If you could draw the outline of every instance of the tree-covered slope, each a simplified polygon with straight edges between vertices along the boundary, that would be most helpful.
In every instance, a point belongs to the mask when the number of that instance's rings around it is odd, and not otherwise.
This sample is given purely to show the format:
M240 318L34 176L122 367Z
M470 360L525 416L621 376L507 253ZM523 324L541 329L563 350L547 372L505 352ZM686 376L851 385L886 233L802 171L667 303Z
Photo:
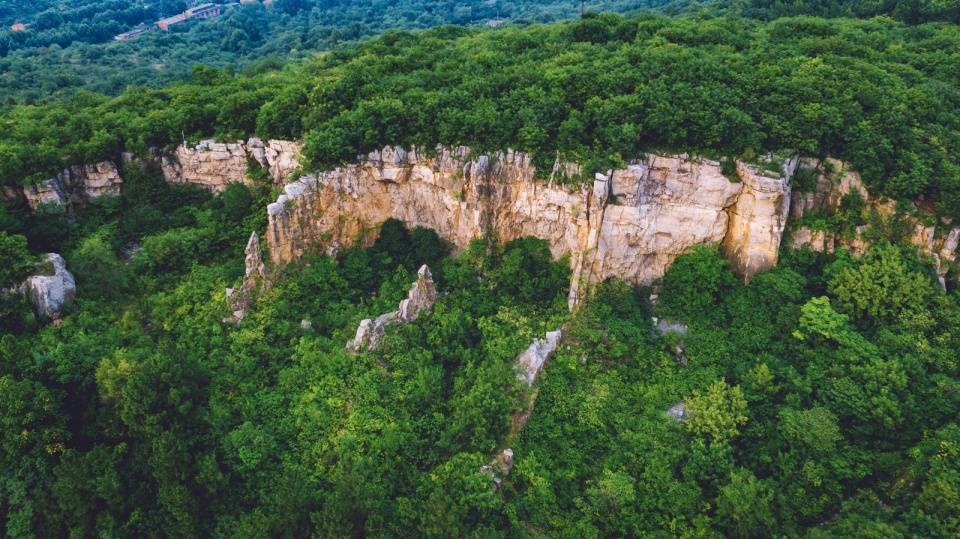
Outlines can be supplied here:
M77 278L77 298L56 323L38 319L21 295L0 292L0 534L13 537L956 537L960 532L960 291L942 288L916 249L883 241L884 226L903 233L900 215L878 216L868 205L843 203L843 216L809 216L840 235L862 222L871 246L866 254L796 252L784 241L779 266L743 284L712 245L679 257L653 291L614 280L599 285L574 314L567 311L568 261L552 259L545 243L525 237L503 246L479 241L454 256L434 232L386 222L373 241L268 270L269 281L239 324L232 325L225 291L244 276L243 249L251 230L261 232L278 188L251 162L248 184L233 184L216 196L189 186L166 184L152 159L124 163L121 195L34 213L0 202L0 291L20 284L42 252L59 251ZM542 164L561 156L600 170L654 148L753 158L768 151L838 156L852 161L875 192L936 203L942 219L958 217L958 27L940 22L911 27L891 20L692 18L602 15L570 23L492 30L446 27L415 34L395 33L323 57L247 75L197 68L188 81L157 89L135 88L114 97L85 93L48 104L12 107L0 113L0 184L13 186L50 177L65 165L138 154L206 136L305 138L308 168L330 166L385 144L430 147L437 143L529 151ZM441 294L434 308L413 323L389 327L380 349L353 354L346 347L360 320L396 308L422 262L431 265ZM559 326L565 337L532 389L518 380L513 361L534 339ZM513 469L497 485L483 468L506 445L513 449ZM666 414L682 402L687 415Z
M211 135L231 140L254 132L265 137L306 139L305 156L313 167L352 161L357 154L391 144L424 146L465 144L483 150L512 148L532 153L540 166L550 164L557 155L585 164L588 171L604 169L631 159L648 149L689 150L753 159L769 151L844 158L862 173L872 192L905 198L925 197L947 215L960 216L960 113L960 27L944 24L908 26L888 20L790 18L764 23L738 18L680 18L602 15L574 22L517 29L478 30L450 27L415 34L395 33L340 52L248 77L207 69L196 70L191 81L156 90L132 89L115 98L84 94L52 105L15 107L0 116L0 181L9 186L49 177L67 162L92 162L128 150L136 152Z
M566 311L568 272L540 240L521 239L499 248L479 241L453 259L433 232L388 222L370 249L346 248L335 257L311 255L278 273L237 328L223 322L229 311L224 291L242 275L241 250L250 229L262 229L268 186L234 184L219 196L164 184L158 172L132 165L120 199L104 199L71 216L40 213L21 227L36 247L63 252L78 281L78 300L55 326L37 320L16 296L0 296L0 521L7 536L221 537L276 536L386 537L669 536L951 537L960 532L958 449L960 441L960 309L958 292L943 293L912 250L880 243L862 259L786 250L780 266L743 285L713 248L704 247L676 261L660 284L656 305L649 303L649 291L615 281L602 284L574 316ZM345 348L360 320L396 307L420 263L431 264L442 295L432 310L410 325L390 326L379 350L353 354ZM563 324L565 338L537 382L535 408L523 427L520 417L532 393L513 371L514 358L536 337ZM19 263L0 274L0 286L10 286L30 266L10 216L4 216L0 250ZM513 468L496 489L485 466L504 445L513 448ZM650 315L688 325L678 333L660 334ZM682 401L688 416L676 422L665 411Z
M421 29L443 25L526 24L579 17L580 5L569 0L499 0L493 1L431 0L374 1L342 0L277 0L267 5L257 2L240 5L226 1L222 17L176 25L168 32L151 31L129 41L113 42L113 36L141 24L151 25L155 19L182 11L189 3L173 0L142 4L102 0L88 0L66 4L62 2L38 3L31 12L30 6L14 7L0 3L0 17L28 23L26 31L13 32L0 27L0 95L10 102L37 102L80 89L116 94L130 85L158 86L186 78L195 64L248 70L308 56L393 29ZM661 8L667 0L602 0L589 2L590 9L620 12Z
M866 18L880 16L889 16L910 23L937 21L960 23L960 4L954 1L928 0L913 0L899 1L888 0L878 1L868 0L749 0L745 2L722 2L720 3L745 16L768 19L787 16L810 15L825 17L853 17Z

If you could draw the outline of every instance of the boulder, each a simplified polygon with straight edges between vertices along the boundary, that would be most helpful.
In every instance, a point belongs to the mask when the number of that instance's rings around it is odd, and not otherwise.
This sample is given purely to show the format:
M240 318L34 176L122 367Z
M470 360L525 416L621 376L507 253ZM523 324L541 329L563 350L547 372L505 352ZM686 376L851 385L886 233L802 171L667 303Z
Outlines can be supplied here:
M687 419L688 417L684 402L681 401L671 407L666 411L666 415L676 422L681 422Z
M58 253L50 253L45 256L43 266L49 266L47 271L28 277L21 287L21 291L29 296L38 315L45 318L54 320L59 319L65 306L74 298L76 291L76 283L73 275L67 270L65 260Z

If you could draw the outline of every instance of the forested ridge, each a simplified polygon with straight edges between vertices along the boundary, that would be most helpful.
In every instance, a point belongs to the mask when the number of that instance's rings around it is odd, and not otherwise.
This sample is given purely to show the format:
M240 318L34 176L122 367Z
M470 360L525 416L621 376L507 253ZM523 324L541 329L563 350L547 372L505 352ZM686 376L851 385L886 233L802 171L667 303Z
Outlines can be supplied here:
M6 102L39 102L85 89L115 95L130 85L159 86L186 78L196 64L253 72L343 46L388 30L429 28L445 24L480 25L521 25L578 17L580 6L570 0L498 0L490 2L467 2L455 0L279 0L241 4L225 2L222 16L173 26L168 33L154 30L127 41L113 42L113 36L142 24L150 27L157 18L178 13L195 2L164 0L148 4L86 0L79 2L41 2L22 7L0 2L0 36L0 96ZM590 2L591 9L620 12L662 8L666 0L600 0ZM5 27L15 21L28 23L24 31L12 31Z
M740 18L675 18L653 15L627 17L607 14L569 23L488 31L449 27L417 33L392 33L356 47L249 77L203 67L195 70L190 81L158 89L133 88L114 98L85 93L54 104L14 107L0 116L0 182L9 185L34 182L56 173L67 163L89 163L127 151L138 153L212 135L229 141L255 133L266 138L305 139L308 168L354 161L356 155L388 144L432 148L437 144L470 146L480 151L510 148L530 153L545 171L557 156L584 164L587 172L612 168L651 150L690 151L754 160L767 153L831 156L851 161L873 191L908 200L923 196L947 216L960 216L960 72L960 33L957 26L939 23L910 26L888 20L785 18L766 23Z
M0 532L9 537L956 537L960 530L960 291L952 281L942 290L927 260L911 245L887 241L902 236L901 209L885 220L853 196L845 198L837 215L810 216L840 235L863 223L871 242L863 257L782 246L778 266L745 282L711 244L678 257L661 280L646 288L615 279L597 285L574 313L568 312L569 260L553 260L546 242L526 237L502 245L487 237L457 253L433 231L387 220L366 242L266 270L269 279L242 321L233 325L225 291L244 277L244 247L252 230L261 234L280 187L252 160L244 183L234 183L218 194L165 181L152 156L161 149L207 137L231 140L252 135L304 140L304 171L328 168L387 144L428 149L440 144L527 151L545 171L557 156L581 163L588 172L622 165L648 151L681 151L760 162L768 155L834 156L851 162L872 191L924 206L923 218L941 226L960 216L959 32L951 23L797 16L764 21L729 13L721 16L591 15L573 22L489 30L448 26L416 33L395 32L315 58L241 73L205 67L168 86L131 88L114 97L83 92L42 104L12 106L0 113L0 184L10 189L45 180L67 165L111 159L122 166L121 194L33 211L6 197L0 207ZM389 327L379 349L353 353L346 348L360 321L397 308L422 264L429 264L441 294L432 310L411 323ZM61 252L77 281L77 296L56 323L36 315L27 297L8 291L36 271L40 253ZM560 327L565 337L533 388L518 380L514 362L535 338ZM505 446L513 449L513 467L498 485L484 468ZM657 319L683 329L666 332ZM683 417L667 415L683 402Z

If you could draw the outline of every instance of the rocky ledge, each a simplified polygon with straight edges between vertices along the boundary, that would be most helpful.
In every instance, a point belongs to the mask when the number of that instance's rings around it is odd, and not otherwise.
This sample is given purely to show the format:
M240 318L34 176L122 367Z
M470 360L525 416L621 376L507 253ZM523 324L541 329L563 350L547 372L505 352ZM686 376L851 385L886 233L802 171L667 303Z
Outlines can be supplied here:
M390 217L409 225L432 228L459 249L476 237L491 236L503 242L528 235L547 240L554 256L569 255L573 272L569 303L578 303L580 285L618 276L635 283L648 283L662 276L673 259L698 244L722 243L732 265L746 277L775 266L790 204L789 180L797 160L784 162L778 175L745 163L737 163L737 179L726 178L718 161L684 155L666 156L652 154L623 168L596 175L591 183L570 181L580 173L577 165L556 162L548 181L536 180L536 171L528 155L512 151L476 156L467 148L439 147L429 155L417 150L388 147L362 157L356 165L342 167L288 184L276 202L269 205L267 239L271 260L279 266L294 260L307 251L352 243Z
M23 195L31 208L35 210L44 205L65 205L74 201L95 199L105 195L119 195L122 183L122 179L118 168L113 161L103 161L92 165L77 165L66 168L54 177L35 185L23 188Z
M299 160L300 144L296 142L276 140L263 141L257 138L251 138L246 141L226 142L217 142L213 139L205 140L194 146L180 145L170 154L161 155L160 162L164 176L168 182L196 184L212 191L223 191L230 183L250 181L247 175L248 162L254 161L266 170L275 183L282 183L295 171L300 168Z

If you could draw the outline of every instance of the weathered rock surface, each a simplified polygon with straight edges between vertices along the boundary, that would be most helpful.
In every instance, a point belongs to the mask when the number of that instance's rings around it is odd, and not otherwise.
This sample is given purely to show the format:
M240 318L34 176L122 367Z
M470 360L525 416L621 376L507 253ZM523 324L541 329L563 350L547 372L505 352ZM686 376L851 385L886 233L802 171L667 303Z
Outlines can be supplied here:
M800 248L805 247L816 252L833 253L835 246L835 238L833 233L824 230L814 229L805 226L801 226L794 229L791 234L791 244L793 248Z
M737 162L737 171L743 183L743 187L735 203L729 210L730 219L723 242L724 249L734 269L746 278L770 268L777 264L781 239L787 223L791 194L789 180L797 167L797 159L792 159L783 164L779 172L773 173Z
M849 168L846 163L832 158L822 159L803 158L799 160L798 168L808 171L814 175L815 187L812 192L802 192L794 190L791 200L790 216L792 220L798 220L812 212L833 213L838 209L844 196L854 192L858 193L865 202L870 198L859 174Z
M42 205L48 204L59 205L65 205L76 199L81 200L95 199L105 195L119 195L122 184L122 179L116 164L111 161L104 161L91 165L77 165L66 168L56 176L36 185L25 187L23 193L30 207L35 210Z
M161 168L167 182L196 184L215 192L222 191L231 183L249 181L247 174L248 159L255 161L268 170L272 179L278 183L284 181L288 175L299 168L299 158L300 144L296 142L275 140L271 140L266 143L257 138L229 143L205 140L194 146L179 145L172 154L162 155L160 159Z
M570 305L578 303L581 283L597 282L612 276L646 284L662 276L674 258L700 243L725 243L735 266L747 275L770 268L777 262L777 250L789 207L788 177L793 165L785 167L783 176L775 179L749 165L739 164L744 182L731 182L722 174L719 162L685 156L650 156L625 168L597 174L592 184L561 185L561 180L580 173L575 165L557 162L547 183L535 179L535 170L526 154L511 152L473 156L468 148L437 148L435 155L389 147L363 157L358 164L302 178L288 185L275 203L269 205L267 238L271 259L280 266L297 258L308 250L352 243L390 217L409 225L431 228L460 249L471 240L489 233L503 243L526 235L546 239L554 256L569 255L573 272Z
M811 192L794 192L790 214L792 219L798 220L814 212L821 215L829 215L840 209L844 197L855 192L865 204L864 209L865 213L874 213L882 221L890 221L896 213L896 204L889 199L871 196L864 186L859 174L849 169L848 164L832 159L803 159L800 166L812 171L815 176L815 189ZM947 274L957 261L957 249L960 242L960 227L953 227L943 231L934 226L926 225L913 215L899 215L908 228L908 233L902 239L916 246L920 253L931 258L941 286L945 288ZM870 228L866 225L857 226L850 234L810 228L799 223L791 231L791 245L795 248L805 247L817 252L831 253L840 246L856 256L864 256L870 245L864 234Z
M547 332L544 339L535 339L527 349L517 357L516 363L518 372L518 377L529 386L533 385L546 362L549 358L556 350L562 336L562 331L558 329L554 331Z
M49 253L45 257L43 266L50 266L51 270L28 277L21 287L21 292L28 295L32 302L38 315L50 319L58 319L61 315L64 308L74 297L76 292L76 283L73 275L67 270L65 260L58 253Z
M241 285L238 289L228 288L226 294L233 316L225 321L235 323L243 319L248 309L252 306L256 292L261 287L267 285L265 267L257 233L252 232L245 250L245 274Z
M411 322L417 319L423 313L431 309L436 301L438 294L430 271L427 265L422 265L418 272L417 279L410 288L407 298L401 301L397 310L383 314L375 319L365 319L360 322L354 339L348 344L348 348L356 352L366 349L372 350L377 348L380 340L385 334L387 326L394 324Z
M689 417L685 407L685 403L681 401L677 403L671 407L666 411L667 416L671 418L674 422L681 422L685 420Z

